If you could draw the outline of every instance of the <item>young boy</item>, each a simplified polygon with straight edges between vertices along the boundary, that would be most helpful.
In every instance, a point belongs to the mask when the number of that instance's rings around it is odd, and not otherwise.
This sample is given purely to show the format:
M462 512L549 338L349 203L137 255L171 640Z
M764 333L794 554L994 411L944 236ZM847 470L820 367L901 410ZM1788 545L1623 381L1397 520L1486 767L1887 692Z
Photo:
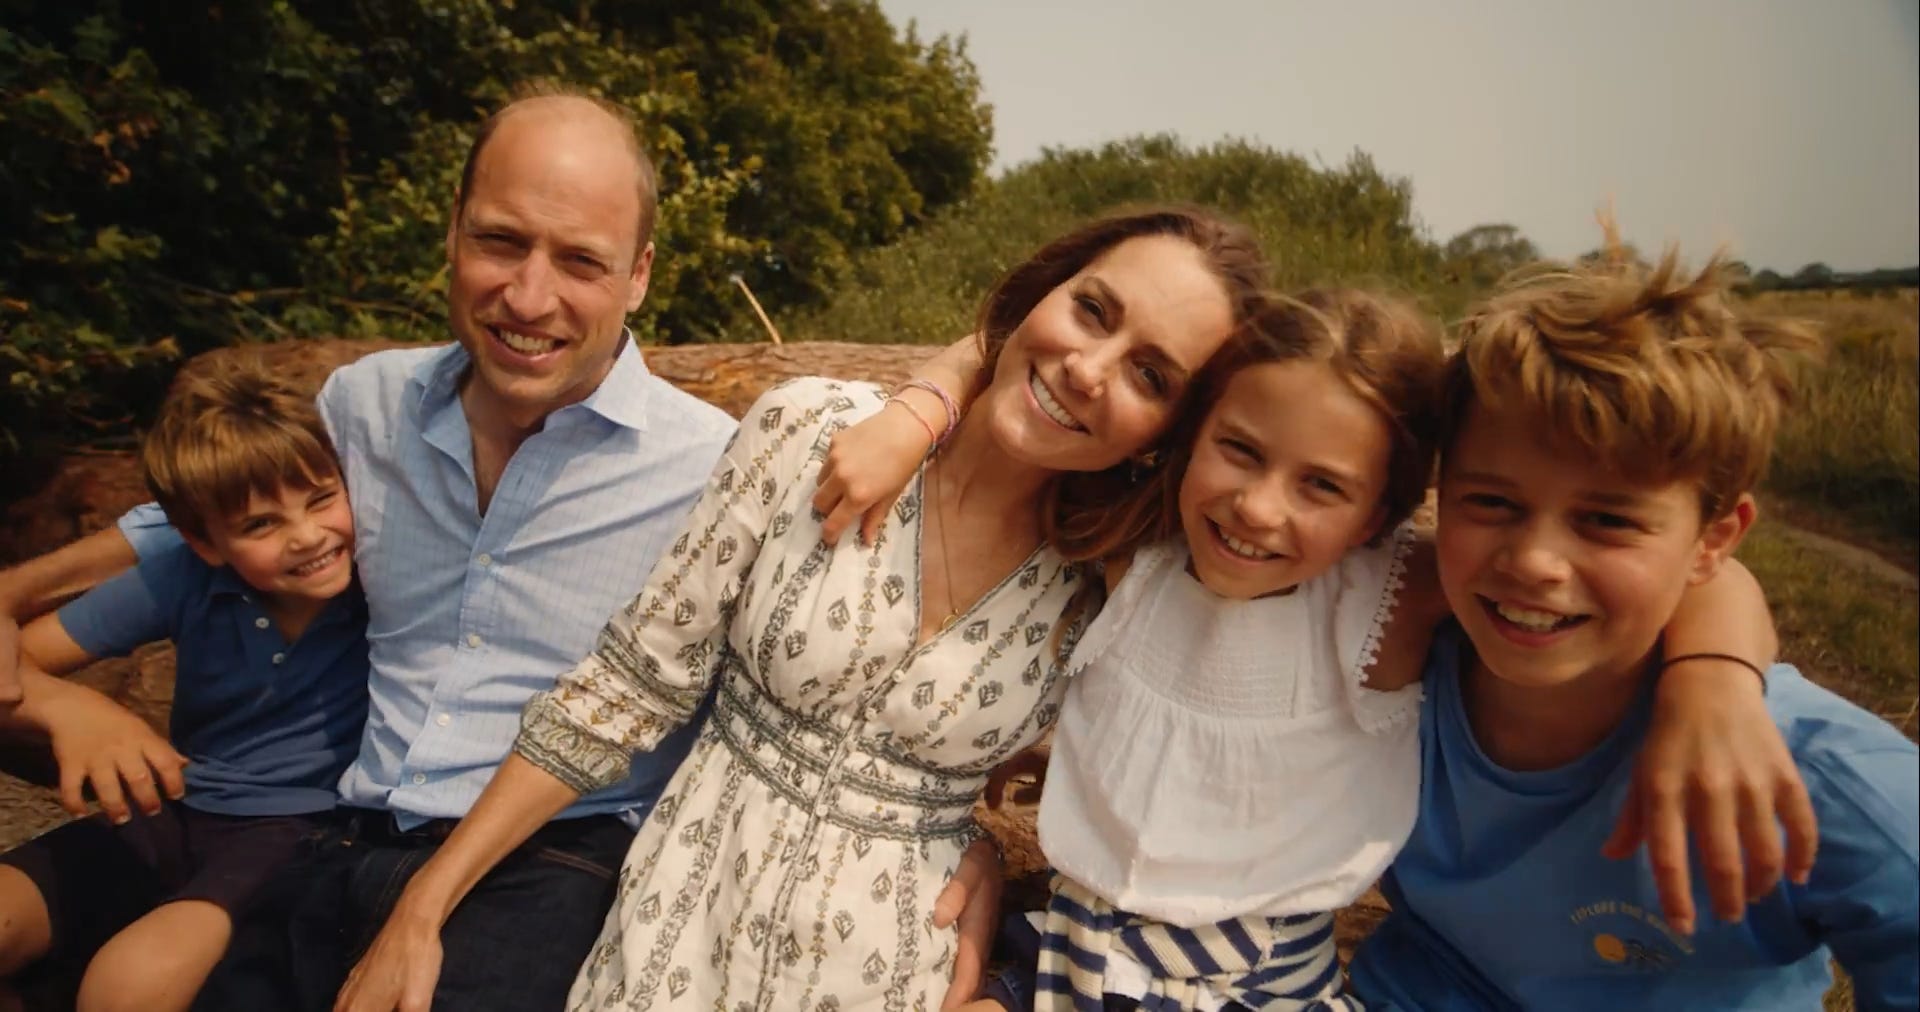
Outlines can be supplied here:
M1415 831L1382 884L1393 910L1350 967L1356 993L1372 1008L1819 1009L1832 957L1852 976L1858 1008L1915 1008L1920 955L1916 854L1920 825L1920 756L1892 727L1778 664L1765 674L1766 699L1812 796L1822 840L1810 877L1764 894L1738 922L1710 920L1690 934L1661 918L1654 873L1644 860L1608 861L1598 856L1630 785L1631 760L1646 732L1660 655L1657 639L1685 588L1710 576L1733 552L1755 517L1753 497L1788 390L1782 355L1812 346L1806 330L1739 318L1714 266L1689 279L1669 255L1656 269L1595 265L1537 277L1500 293L1468 320L1448 376L1436 542L1442 590L1458 622L1443 628L1428 654L1422 721L1422 800Z
M21 630L22 700L10 723L48 733L55 743L69 808L77 804L79 780L91 780L104 812L57 829L0 856L0 975L10 975L35 960L86 970L77 994L79 1008L185 1009L228 943L233 921L315 828L311 816L334 808L336 781L357 751L367 706L365 609L352 573L354 526L336 459L312 399L252 363L240 362L182 378L144 445L143 462L147 484L186 544L142 556L137 567ZM169 736L181 756L147 756L147 764L102 762L60 722L62 700L80 688L52 677L161 638L175 642L177 675ZM132 813L120 802L122 779L128 792L149 802ZM157 772L174 800L158 804L150 783ZM184 795L173 769L184 758Z

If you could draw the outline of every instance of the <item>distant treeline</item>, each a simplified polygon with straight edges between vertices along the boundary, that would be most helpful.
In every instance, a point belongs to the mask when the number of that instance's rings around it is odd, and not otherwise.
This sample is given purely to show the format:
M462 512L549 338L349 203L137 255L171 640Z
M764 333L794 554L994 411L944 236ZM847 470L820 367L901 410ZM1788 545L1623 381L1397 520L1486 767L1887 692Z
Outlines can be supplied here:
M1810 290L1851 290L1865 292L1890 291L1901 288L1920 287L1920 266L1901 268L1885 268L1856 272L1836 272L1823 263L1810 263L1789 276L1767 269L1751 273L1743 288L1752 292Z

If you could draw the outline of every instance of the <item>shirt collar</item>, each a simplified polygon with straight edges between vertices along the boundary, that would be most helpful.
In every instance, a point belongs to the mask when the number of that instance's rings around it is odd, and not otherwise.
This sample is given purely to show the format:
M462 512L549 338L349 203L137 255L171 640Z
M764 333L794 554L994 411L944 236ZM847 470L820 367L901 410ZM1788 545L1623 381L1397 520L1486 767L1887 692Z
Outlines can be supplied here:
M346 590L327 601L308 628L313 628L341 617L363 621L364 599L356 573ZM261 593L238 576L231 566L224 565L214 568L208 590L209 596L243 599L250 602Z
M247 597L257 592L252 587L244 582L230 566L222 565L215 568L209 586L209 593L214 595Z
M646 430L646 410L651 374L630 328L623 328L622 346L608 374L596 388L581 402L558 409L550 417L562 416L577 409L596 414L619 426L639 432ZM417 366L408 381L424 418L450 405L457 406L459 386L472 361L465 349L456 342L445 346L440 353L428 357Z

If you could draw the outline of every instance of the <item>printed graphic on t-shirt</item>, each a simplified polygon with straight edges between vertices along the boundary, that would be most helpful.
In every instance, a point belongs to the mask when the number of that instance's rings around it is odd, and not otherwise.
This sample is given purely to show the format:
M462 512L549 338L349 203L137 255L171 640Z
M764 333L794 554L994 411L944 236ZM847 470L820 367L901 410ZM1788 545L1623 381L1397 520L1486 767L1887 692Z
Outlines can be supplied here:
M1657 910L1650 910L1633 903L1616 900L1604 900L1575 908L1569 915L1570 922L1582 930L1590 942L1592 959L1603 969L1615 969L1633 972L1656 972L1670 969L1694 951L1690 941L1673 930Z

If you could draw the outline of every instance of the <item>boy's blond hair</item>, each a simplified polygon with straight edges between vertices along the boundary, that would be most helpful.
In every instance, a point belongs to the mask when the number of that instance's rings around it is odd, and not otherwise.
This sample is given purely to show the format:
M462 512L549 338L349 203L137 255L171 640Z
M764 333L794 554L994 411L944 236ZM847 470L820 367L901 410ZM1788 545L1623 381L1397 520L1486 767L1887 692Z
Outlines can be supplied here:
M142 461L145 482L171 523L184 534L205 541L211 527L245 511L254 492L272 496L285 487L308 488L338 474L339 468L330 440L311 395L276 376L258 357L235 354L181 374L143 444Z
M1672 248L1651 268L1623 256L1609 227L1609 254L1575 266L1543 266L1517 276L1466 318L1443 385L1441 446L1445 455L1475 403L1500 412L1516 412L1561 451L1597 463L1633 481L1697 480L1703 522L1723 517L1762 476L1780 415L1791 400L1790 358L1817 353L1822 345L1814 329L1799 321L1755 319L1732 300L1725 256L1717 254L1698 274L1688 274Z

